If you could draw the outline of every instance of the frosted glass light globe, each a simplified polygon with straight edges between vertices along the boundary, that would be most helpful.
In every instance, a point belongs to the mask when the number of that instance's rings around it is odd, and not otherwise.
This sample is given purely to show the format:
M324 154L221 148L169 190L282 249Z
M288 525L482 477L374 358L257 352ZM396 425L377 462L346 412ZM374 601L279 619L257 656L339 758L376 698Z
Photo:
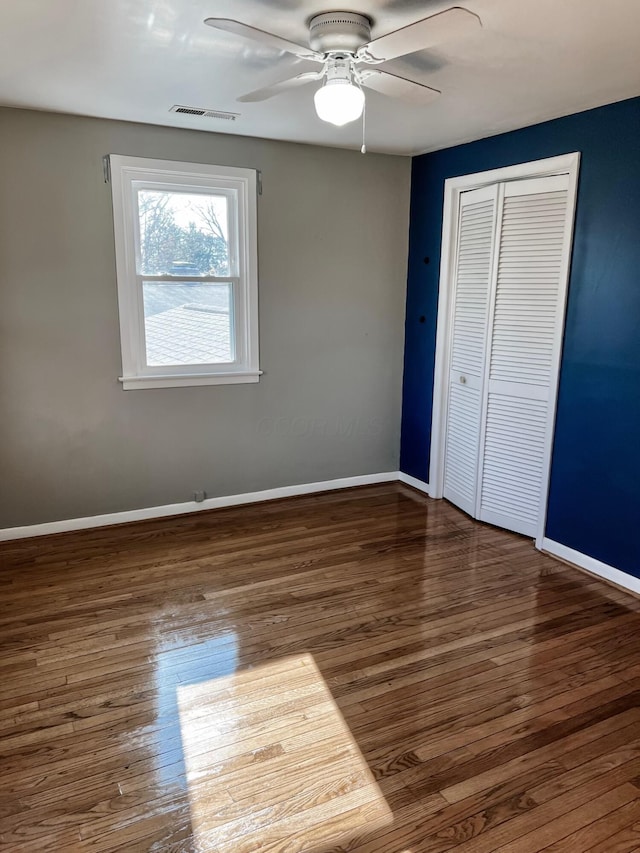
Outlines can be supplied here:
M315 93L314 101L317 114L320 119L338 126L342 126L359 118L363 112L365 97L361 89L347 80L337 79L329 80Z

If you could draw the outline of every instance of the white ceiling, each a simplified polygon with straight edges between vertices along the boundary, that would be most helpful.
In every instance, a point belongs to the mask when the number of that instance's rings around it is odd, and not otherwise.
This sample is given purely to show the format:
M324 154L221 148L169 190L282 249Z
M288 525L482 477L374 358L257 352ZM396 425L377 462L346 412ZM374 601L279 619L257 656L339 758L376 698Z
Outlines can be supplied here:
M205 16L230 17L307 44L307 21L313 14L337 8L364 13L372 19L374 38L458 3L481 16L485 28L440 49L421 52L384 66L443 91L440 99L425 107L411 106L372 92L367 95L367 138L369 150L410 154L441 148L640 94L640 0L403 0L348 0L323 4L322 0L31 0L0 0L0 104L344 147L360 147L360 123L339 129L321 122L313 113L313 85L258 104L235 102L243 93L318 66L202 25ZM179 116L168 112L174 103L242 113L234 125L213 119Z

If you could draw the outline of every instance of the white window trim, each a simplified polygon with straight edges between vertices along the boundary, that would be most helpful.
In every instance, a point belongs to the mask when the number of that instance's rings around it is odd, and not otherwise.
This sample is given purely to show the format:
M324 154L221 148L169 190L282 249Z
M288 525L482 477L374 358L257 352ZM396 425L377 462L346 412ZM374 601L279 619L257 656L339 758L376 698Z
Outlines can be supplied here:
M122 355L122 375L119 380L125 390L150 388L249 383L258 382L261 374L259 367L257 243L257 172L249 169L110 155L119 311ZM161 189L192 189L231 194L237 201L237 216L231 217L238 228L237 240L230 241L238 246L237 268L227 277L202 277L202 281L232 282L234 287L235 359L233 363L152 367L146 364L144 320L136 258L137 225L134 221L134 183L150 183Z
M562 321L556 328L555 353L549 390L549 410L547 434L536 547L541 550L546 528L551 460L553 446L566 305L574 231L580 159L580 152L567 154L479 173L450 178L445 181L437 321L430 453L429 496L441 500L444 488L444 463L450 346L452 330L452 293L461 193L493 184L564 174L569 174L568 207L571 223L567 246L562 265L559 303L562 307Z

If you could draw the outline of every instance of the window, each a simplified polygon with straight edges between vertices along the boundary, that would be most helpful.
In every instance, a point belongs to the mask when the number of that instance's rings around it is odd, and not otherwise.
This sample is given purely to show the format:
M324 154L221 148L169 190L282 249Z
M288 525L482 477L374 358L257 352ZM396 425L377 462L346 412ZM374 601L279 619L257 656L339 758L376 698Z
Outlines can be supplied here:
M111 155L111 166L123 372L121 380L125 389L250 382L259 381L258 353L256 194L256 174L253 170L152 160Z

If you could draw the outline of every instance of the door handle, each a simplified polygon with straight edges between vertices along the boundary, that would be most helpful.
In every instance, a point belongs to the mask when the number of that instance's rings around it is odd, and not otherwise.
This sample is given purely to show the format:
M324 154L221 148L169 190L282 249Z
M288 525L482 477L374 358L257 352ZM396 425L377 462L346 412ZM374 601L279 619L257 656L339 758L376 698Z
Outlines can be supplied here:
M467 383L467 379L466 376L462 375L461 375L459 379L460 383L464 385L465 384Z

